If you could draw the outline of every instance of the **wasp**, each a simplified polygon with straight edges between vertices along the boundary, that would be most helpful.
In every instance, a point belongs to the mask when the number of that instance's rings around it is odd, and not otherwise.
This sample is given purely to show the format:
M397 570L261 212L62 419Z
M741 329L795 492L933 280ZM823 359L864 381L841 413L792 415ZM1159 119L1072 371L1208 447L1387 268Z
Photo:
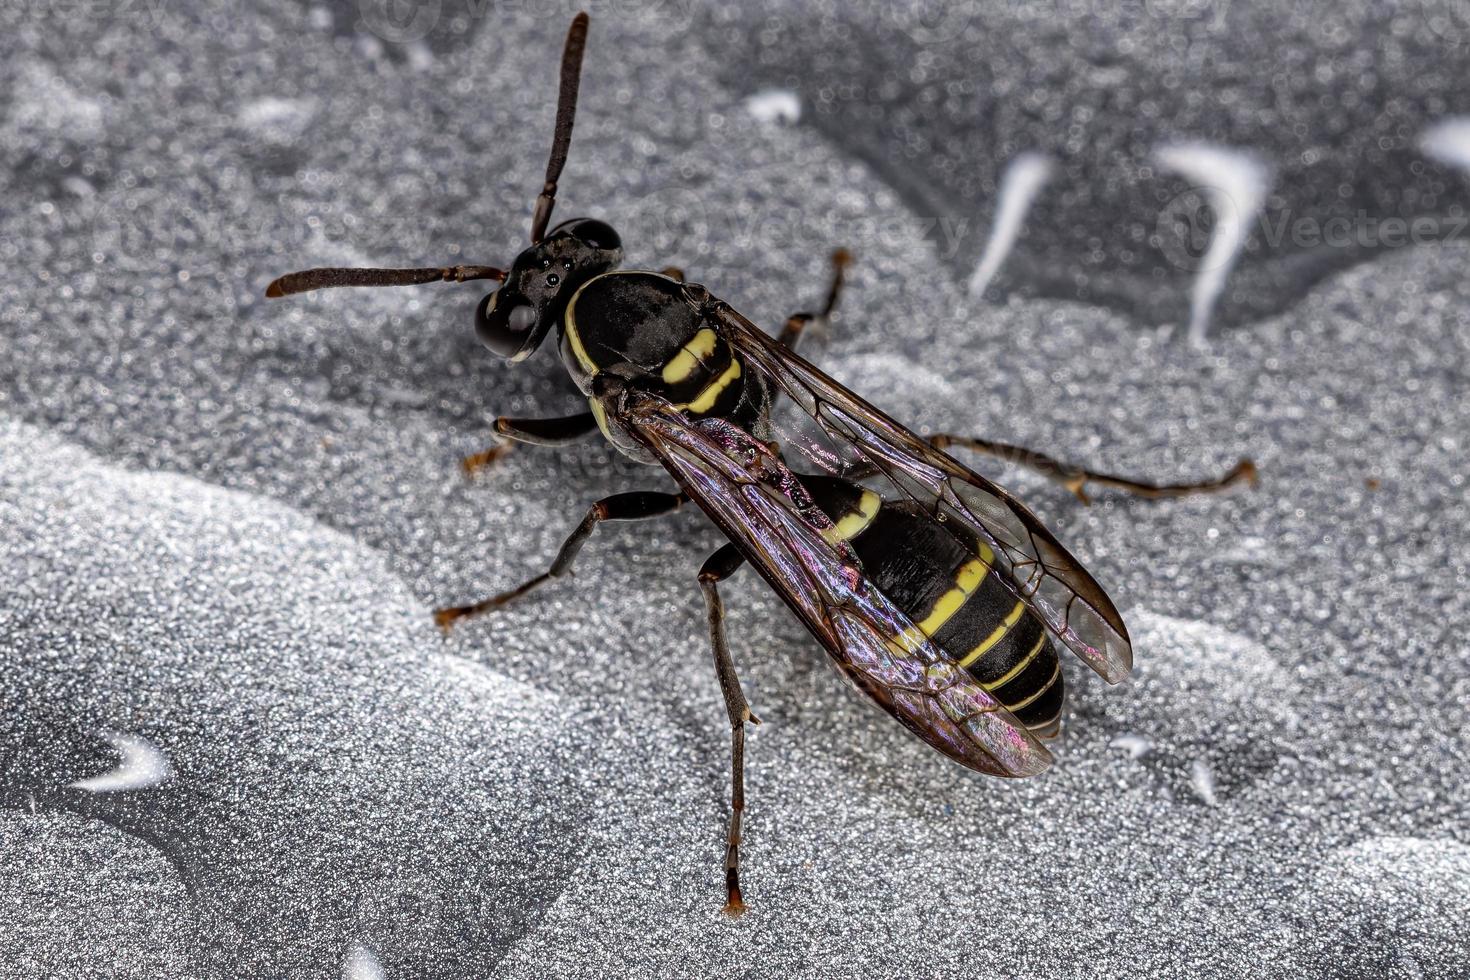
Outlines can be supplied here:
M1021 502L943 451L956 446L1030 466L1086 500L1088 483L1158 498L1213 491L1256 478L1249 459L1215 481L1162 485L1090 471L1037 452L986 440L942 434L919 437L794 352L803 333L833 316L851 256L838 250L826 302L818 311L794 314L775 338L677 270L624 270L622 238L603 220L579 217L548 227L570 145L589 20L584 12L573 18L563 51L553 143L543 187L534 204L529 245L507 269L486 266L398 269L324 268L291 273L269 284L271 298L323 288L494 280L499 285L476 306L475 333L486 348L513 363L529 358L554 331L561 360L589 410L555 419L495 419L496 445L464 461L469 470L489 465L517 443L562 446L597 431L631 459L664 467L678 490L617 493L594 502L546 571L514 588L474 603L435 611L440 627L504 606L569 573L583 546L602 522L652 519L693 502L728 539L699 569L715 669L731 731L731 802L724 862L727 914L745 910L739 879L746 724L760 723L747 704L727 642L719 584L749 562L829 653L843 677L917 737L955 762L989 776L1022 777L1041 773L1053 758L1044 743L1060 734L1065 692L1058 650L1065 646L1111 684L1130 674L1132 655L1127 629L1102 587Z

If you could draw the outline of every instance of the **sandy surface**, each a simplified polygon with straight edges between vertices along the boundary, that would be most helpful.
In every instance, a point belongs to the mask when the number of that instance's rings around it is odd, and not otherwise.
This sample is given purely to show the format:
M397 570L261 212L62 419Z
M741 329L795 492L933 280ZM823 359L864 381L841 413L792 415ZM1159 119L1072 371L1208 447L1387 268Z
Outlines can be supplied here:
M760 20L650 4L597 17L560 216L593 213L614 221L632 265L680 265L735 306L771 326L812 305L832 244L860 257L831 341L812 355L916 429L944 426L1158 478L1209 475L1249 453L1263 486L1219 499L1148 503L1104 495L1088 510L1033 475L996 471L1028 499L1107 587L1128 620L1138 655L1129 685L1112 689L1068 663L1071 713L1046 775L1018 784L957 769L845 691L819 650L751 574L727 590L732 640L754 710L766 721L749 739L746 892L752 912L736 923L719 915L727 764L695 570L717 542L696 514L598 532L580 576L443 640L427 613L538 572L591 500L615 490L664 485L600 445L526 452L467 482L459 456L484 447L489 415L558 415L576 409L550 351L518 368L498 363L475 344L472 284L275 302L259 298L282 270L318 264L506 263L521 244L549 136L561 15L533 20L520 6L469 14L447 1L421 39L395 40L373 5L309 8L238 0L196 9L147 4L0 12L0 976L971 976L1463 977L1470 975L1470 248L1460 239L1357 256L1296 278L1288 255L1241 266L1288 287L1235 307L1203 352L1155 331L1159 309L1182 323L1187 275L1162 278L1158 306L1059 298L1024 273L1036 254L1066 257L1073 219L1057 200L1038 210L989 303L965 299L961 259L943 253L936 222L962 210L989 219L984 189L946 189L942 156L905 157L888 137L836 138L803 76L769 67L798 43ZM1179 188L1086 190L1144 178L1098 153L1079 163L1076 227L1127 225L1138 202ZM862 102L921 98L890 63L881 22L858 10L837 34L858 51L880 48ZM1370 94L1411 101L1415 120L1456 109L1427 70ZM792 86L805 106L800 122L763 122L746 100L771 85ZM1191 116L1189 136L1246 143L1245 110ZM1380 35L1282 32L1282 44L1320 57ZM929 173L946 210L930 212L890 175ZM1439 168L1442 200L1404 213L1454 215L1465 179ZM944 38L919 32L928 70L964 74ZM1086 46L1060 48L1047 76L1088 78ZM1363 108L1325 114L1313 139L1351 158L1329 119L1379 119ZM148 785L101 792L93 781L129 759ZM1398 172L1380 160L1357 169L1370 201ZM1343 89L1314 71L1294 88L1330 105ZM1289 160L1276 161L1309 209L1316 190ZM997 174L1017 146L994 146L974 167ZM972 131L924 116L979 155ZM1123 72L1116 91L1157 84L1147 72ZM1285 138L1255 147L1268 158L1290 156ZM994 35L996 59L1025 33Z

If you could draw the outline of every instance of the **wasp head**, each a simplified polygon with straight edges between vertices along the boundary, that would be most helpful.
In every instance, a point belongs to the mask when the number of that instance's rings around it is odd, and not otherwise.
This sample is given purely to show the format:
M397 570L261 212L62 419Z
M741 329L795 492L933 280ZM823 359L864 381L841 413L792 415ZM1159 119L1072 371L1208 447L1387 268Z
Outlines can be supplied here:
M545 238L523 251L516 259L501 286L481 300L475 315L475 328L480 341L495 354L518 362L535 351L562 315L574 292L592 278L617 267L623 256L620 237L607 223L594 219L583 218L566 221L552 229Z

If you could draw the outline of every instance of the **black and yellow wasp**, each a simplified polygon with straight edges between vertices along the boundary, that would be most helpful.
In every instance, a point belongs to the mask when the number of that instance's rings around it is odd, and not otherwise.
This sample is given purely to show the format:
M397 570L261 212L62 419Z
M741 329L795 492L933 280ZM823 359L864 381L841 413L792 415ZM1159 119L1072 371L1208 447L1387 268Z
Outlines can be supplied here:
M594 503L546 572L503 594L435 613L440 626L499 607L568 572L584 543L601 521L648 519L694 501L729 539L700 569L715 663L732 730L732 806L726 851L727 913L743 911L738 871L743 795L743 726L753 721L727 646L718 583L749 561L807 626L849 681L930 746L972 770L999 776L1029 776L1044 770L1052 757L1041 741L1059 734L1065 694L1056 643L1070 649L1111 684L1130 673L1132 656L1126 627L1105 592L1024 505L941 450L956 444L1035 467L1082 496L1089 481L1149 496L1171 496L1220 488L1255 475L1247 460L1216 482L1162 486L1081 470L1034 452L976 439L914 434L792 352L805 327L828 318L836 304L848 256L838 251L834 281L821 313L794 315L775 339L678 271L618 271L623 253L619 235L602 220L575 219L547 228L569 146L589 18L579 13L567 36L552 153L532 221L531 245L505 270L480 265L430 269L315 269L283 276L268 287L270 298L333 286L377 286L488 279L501 282L476 308L476 332L487 348L514 363L531 355L554 328L564 365L588 402L589 412L559 419L496 419L496 432L512 441L559 446L598 430L625 455L666 468L679 491L619 493ZM466 461L468 467L484 466L512 445L507 441Z

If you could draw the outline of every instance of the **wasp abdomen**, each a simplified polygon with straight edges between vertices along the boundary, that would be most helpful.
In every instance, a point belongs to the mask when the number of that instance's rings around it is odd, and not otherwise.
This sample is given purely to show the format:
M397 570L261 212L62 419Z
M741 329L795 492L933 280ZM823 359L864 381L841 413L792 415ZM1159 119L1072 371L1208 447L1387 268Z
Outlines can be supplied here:
M1040 738L1058 734L1064 698L1064 683L1056 650L1038 619L1001 583L990 546L953 526L940 525L914 503L883 500L877 492L850 481L832 477L802 477L816 504L833 522L825 535L849 542L874 585L907 615L917 629L937 643Z

